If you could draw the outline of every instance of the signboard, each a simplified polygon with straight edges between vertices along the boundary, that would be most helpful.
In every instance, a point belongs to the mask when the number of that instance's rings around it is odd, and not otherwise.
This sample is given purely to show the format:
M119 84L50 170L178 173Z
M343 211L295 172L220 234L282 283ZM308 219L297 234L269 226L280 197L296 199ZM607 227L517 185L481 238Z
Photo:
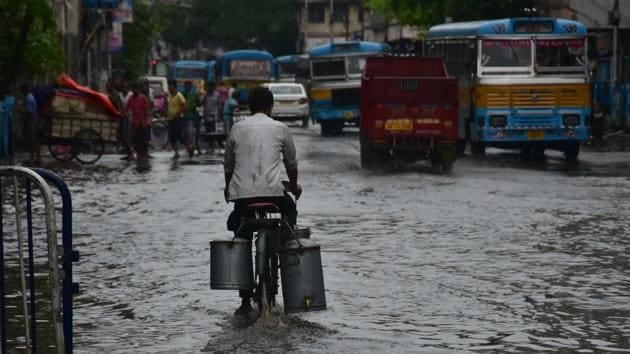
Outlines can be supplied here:
M112 22L112 29L108 32L107 39L107 49L109 53L113 53L122 51L123 45L123 27L121 22Z
M269 61L259 60L232 60L230 63L230 79L246 79L265 80L269 80L271 76L271 64Z
M112 22L129 23L133 23L133 0L121 0L116 8L112 13Z

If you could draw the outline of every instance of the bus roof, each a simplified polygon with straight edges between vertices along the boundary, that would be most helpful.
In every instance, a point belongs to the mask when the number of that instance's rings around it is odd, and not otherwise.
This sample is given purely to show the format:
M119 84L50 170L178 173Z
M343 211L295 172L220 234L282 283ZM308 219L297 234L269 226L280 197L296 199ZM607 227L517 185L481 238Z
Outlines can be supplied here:
M528 35L537 34L542 35L547 34L580 35L585 35L587 32L586 27L580 22L562 19L546 18L514 18L491 20L468 22L448 23L431 27L428 32L428 38L459 37L469 37L481 35Z
M206 68L208 64L207 62L202 61L182 60L180 61L176 61L173 65L177 68Z
M284 64L289 63L293 63L297 62L300 58L307 59L308 57L307 55L303 54L295 54L293 55L288 55L276 57L276 62Z
M309 53L310 57L319 57L339 55L354 53L374 53L387 52L391 51L391 47L387 44L363 41L349 41L347 42L339 42L320 45L312 49Z
M267 51L251 50L233 50L235 51L230 51L224 54L221 58L228 60L234 59L267 60L274 60L273 56Z

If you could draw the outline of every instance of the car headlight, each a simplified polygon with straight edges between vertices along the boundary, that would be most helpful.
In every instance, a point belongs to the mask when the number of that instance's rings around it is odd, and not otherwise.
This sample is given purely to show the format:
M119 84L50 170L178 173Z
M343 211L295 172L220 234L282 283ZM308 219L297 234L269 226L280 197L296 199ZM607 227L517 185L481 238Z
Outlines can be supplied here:
M577 114L567 114L563 115L563 125L566 126L578 126L580 123L580 116Z
M507 117L504 115L491 115L489 119L489 123L491 127L498 128L502 128L507 126Z

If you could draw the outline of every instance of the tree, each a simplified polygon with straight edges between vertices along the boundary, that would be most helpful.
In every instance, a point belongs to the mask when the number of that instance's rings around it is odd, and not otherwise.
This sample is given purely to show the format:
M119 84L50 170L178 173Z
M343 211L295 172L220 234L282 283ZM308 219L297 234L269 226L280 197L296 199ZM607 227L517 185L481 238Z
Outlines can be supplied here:
M524 16L530 15L536 11L538 0L477 0L473 1L469 0L368 0L368 5L375 10L381 12L403 24L423 26L424 27L443 23L446 17L450 17L455 21L465 21Z
M172 44L186 48L191 48L200 42L210 45L221 46L230 49L238 49L253 48L267 50L277 55L294 53L296 49L297 35L297 2L282 0L253 1L249 0L193 0L191 10L180 8L172 13L172 24L164 33L164 39Z
M0 0L0 47L0 74L2 78L0 84L0 96L9 94L17 81L27 73L31 76L46 76L54 74L63 69L65 62L62 52L52 10L47 0L26 0L22 1L6 0Z

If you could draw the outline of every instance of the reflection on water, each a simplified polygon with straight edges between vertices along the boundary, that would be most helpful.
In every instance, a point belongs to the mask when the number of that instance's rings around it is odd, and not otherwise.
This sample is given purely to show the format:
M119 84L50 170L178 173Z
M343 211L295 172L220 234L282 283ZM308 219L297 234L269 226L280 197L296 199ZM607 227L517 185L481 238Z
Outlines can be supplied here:
M85 353L159 352L164 353L282 351L316 352L523 351L559 350L593 352L630 349L630 300L630 226L627 221L630 214L630 180L623 159L613 161L602 155L584 154L580 164L567 166L553 152L541 166L519 161L516 155L491 151L485 159L467 158L456 163L453 176L434 175L424 162L393 173L362 171L359 167L358 140L354 134L328 139L320 138L315 131L294 129L301 162L300 173L305 192L298 204L301 225L312 227L314 241L321 243L328 311L286 316L276 313L277 322L266 326L236 319L232 314L240 302L236 292L209 290L209 240L228 238L224 223L231 208L223 200L223 173L219 154L173 161L168 152L159 152L144 166L119 162L116 157L105 156L100 166L79 167L75 164L59 169L72 186L75 208L75 246L83 254L75 272L83 292L75 298L76 348Z

